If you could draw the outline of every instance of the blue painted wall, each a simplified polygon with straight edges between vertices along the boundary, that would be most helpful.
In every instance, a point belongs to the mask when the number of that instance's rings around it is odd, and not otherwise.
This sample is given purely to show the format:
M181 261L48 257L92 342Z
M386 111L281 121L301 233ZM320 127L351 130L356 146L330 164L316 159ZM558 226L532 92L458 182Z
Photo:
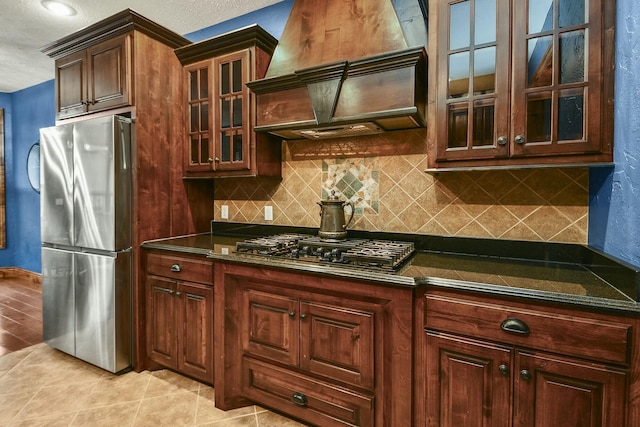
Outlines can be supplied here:
M14 266L36 272L41 272L40 235L40 194L33 190L28 180L26 172L27 155L32 145L39 140L39 128L55 125L54 81L50 81L10 94L10 114L11 132L6 139L6 146L11 148L5 151L7 187L6 217L7 221L7 249L0 251L0 266Z
M276 38L280 38L285 24L293 5L293 0L284 0L284 1L218 24L184 35L189 41L195 42L203 40L256 23Z
M599 169L593 168L590 172L589 241L590 245L640 268L640 50L640 3L636 0L617 0L616 47L616 71L614 158L615 164L614 168Z

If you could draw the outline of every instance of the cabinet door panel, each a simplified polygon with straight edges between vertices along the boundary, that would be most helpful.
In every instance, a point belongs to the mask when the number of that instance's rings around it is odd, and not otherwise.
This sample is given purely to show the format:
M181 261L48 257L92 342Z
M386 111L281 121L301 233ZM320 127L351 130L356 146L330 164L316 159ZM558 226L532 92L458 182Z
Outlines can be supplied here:
M300 364L301 368L317 374L369 388L374 387L374 317L373 313L354 310L342 307L330 306L307 302L302 302L301 307L301 355ZM349 305L347 300L344 305Z
M574 360L561 360L542 355L520 353L516 355L514 418L514 425L525 427L543 426L604 427L625 426L626 409L623 403L626 399L626 374L603 365L582 363Z
M510 348L491 343L477 341L455 336L428 331L426 343L427 385L426 408L428 425L435 427L506 427L510 426L510 401L511 375L509 371L512 362L512 352Z
M299 305L297 300L252 290L244 289L242 298L241 313L243 322L246 326L242 331L242 343L244 351L255 355L291 365L297 366L299 359L299 342L298 309Z
M89 93L89 112L123 105L130 104L129 96L130 90L128 76L129 63L127 43L128 37L122 36L99 44L87 50L89 77L88 89Z
M185 78L187 82L187 120L188 140L185 152L185 169L190 172L211 171L214 165L212 144L213 138L212 114L214 110L211 105L212 95L212 60L205 60L185 67Z
M437 38L445 42L437 44L437 75L449 77L437 79L436 117L437 121L436 154L437 160L486 159L508 156L508 146L506 142L509 135L508 120L500 119L509 115L509 30L510 2L502 0L450 0L437 3L435 12L439 22Z
M603 14L600 0L577 0L558 2L514 2L514 12L516 19L529 25L513 25L513 58L514 76L522 76L513 80L513 100L514 110L522 114L513 115L513 134L524 138L512 144L512 155L578 154L601 151L605 145L600 136L602 95L600 89L603 83L602 62L602 36ZM592 12L585 15L585 10Z
M215 160L214 169L219 171L230 170L248 170L250 166L250 160L251 140L249 108L250 93L245 84L251 77L251 52L249 48L235 53L221 56L214 58L214 95L215 127L214 137L215 141Z
M151 276L147 278L147 339L148 353L151 360L169 367L176 367L176 351L175 308L175 283L168 279Z
M179 283L177 289L177 296L179 300L180 313L177 317L179 326L177 329L178 347L180 351L178 355L178 370L184 373L212 383L213 381L213 288L209 286L193 284Z
M87 70L86 55L85 51L81 51L56 61L56 74L57 114L58 118L62 118L77 115L86 112L85 102L87 97Z

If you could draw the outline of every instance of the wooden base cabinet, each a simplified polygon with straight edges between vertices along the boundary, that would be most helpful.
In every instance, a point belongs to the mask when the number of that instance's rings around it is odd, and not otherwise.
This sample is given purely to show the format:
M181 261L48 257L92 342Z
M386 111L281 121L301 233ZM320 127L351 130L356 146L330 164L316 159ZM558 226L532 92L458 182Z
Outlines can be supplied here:
M530 353L496 344L468 339L464 337L427 331L427 394L428 418L427 425L447 427L496 426L600 426L605 427L624 426L625 414L620 407L625 398L627 375L625 371L614 367L572 359L562 359L555 355Z
M507 301L438 291L426 294L423 350L424 394L417 390L417 398L421 400L417 414L425 413L425 421L418 418L417 425L446 427L515 426L532 427L537 426L608 427L636 425L628 409L629 385L638 372L637 354L631 351L636 319L592 313L586 311Z
M146 281L147 303L146 307L147 317L147 349L149 360L210 384L214 382L213 337L213 302L212 267L211 261L152 253L147 255L147 274Z
M345 281L304 273L296 273L216 262L215 269L216 293L216 406L225 410L255 402L282 412L308 423L320 426L373 426L410 425L412 413L411 391L412 377L412 312L413 288L378 285L354 280Z

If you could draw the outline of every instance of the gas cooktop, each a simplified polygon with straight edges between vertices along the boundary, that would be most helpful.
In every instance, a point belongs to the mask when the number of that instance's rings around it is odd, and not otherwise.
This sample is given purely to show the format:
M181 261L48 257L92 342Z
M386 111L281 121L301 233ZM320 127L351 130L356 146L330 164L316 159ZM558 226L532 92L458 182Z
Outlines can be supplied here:
M236 253L242 253L260 256L293 259L305 261L385 271L395 271L407 261L415 251L414 243L410 242L383 240L357 239L333 240L322 239L316 236L303 234L280 234L264 237L254 238L236 243Z

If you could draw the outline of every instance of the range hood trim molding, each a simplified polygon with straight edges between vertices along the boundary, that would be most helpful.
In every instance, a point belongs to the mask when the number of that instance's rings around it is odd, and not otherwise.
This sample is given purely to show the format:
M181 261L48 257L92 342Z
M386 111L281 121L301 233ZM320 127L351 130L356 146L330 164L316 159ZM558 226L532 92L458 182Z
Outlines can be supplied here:
M311 83L340 78L344 79L361 75L371 74L418 65L419 70L426 72L426 62L427 54L425 46L420 46L391 52L351 61L340 61L309 68L297 70L293 73L280 76L270 77L247 82L246 85L256 94L272 93L306 86ZM344 72L340 71L344 66Z
M418 47L410 48L364 58L350 62L347 72L347 77L352 77L369 74L379 73L396 69L412 67L417 65L419 70L426 76L426 61L427 55L426 48L422 46Z
M353 125L371 122L382 119L387 119L403 117L410 117L416 125L416 127L421 127L426 126L426 122L419 117L417 107L407 107L397 109L380 111L373 113L354 116L347 116L333 119L326 123L319 123L315 120L311 120L282 123L275 125L254 126L255 132L270 132L275 133L285 131L298 131L303 130L320 129L325 127Z

